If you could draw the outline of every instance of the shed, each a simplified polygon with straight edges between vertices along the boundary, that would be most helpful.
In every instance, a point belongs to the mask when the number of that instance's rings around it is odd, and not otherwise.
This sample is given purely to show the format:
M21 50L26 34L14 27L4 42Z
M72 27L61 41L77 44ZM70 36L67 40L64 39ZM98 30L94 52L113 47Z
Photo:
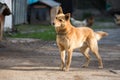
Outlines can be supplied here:
M29 5L28 8L28 12L27 19L30 24L48 24L52 23L57 11L59 6L60 6L60 3L57 2L53 0L38 0L38 1L34 3Z

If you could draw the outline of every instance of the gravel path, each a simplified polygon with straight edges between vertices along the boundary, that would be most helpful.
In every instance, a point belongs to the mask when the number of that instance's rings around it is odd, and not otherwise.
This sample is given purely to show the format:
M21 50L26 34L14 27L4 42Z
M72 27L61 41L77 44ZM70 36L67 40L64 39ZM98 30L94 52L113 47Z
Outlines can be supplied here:
M120 80L120 29L107 29L103 30L109 32L109 36L100 41L99 44L100 53L103 59L104 67L104 69L98 69L97 60L90 52L91 58L91 62L89 68L81 68L81 66L84 62L85 60L83 56L84 55L79 54L78 50L75 50L74 55L73 53L73 58L70 70L69 72L60 71L59 69L60 61L59 52L57 47L55 41L44 41L36 39L8 39L1 42L2 45L5 45L5 48L0 48L0 80Z

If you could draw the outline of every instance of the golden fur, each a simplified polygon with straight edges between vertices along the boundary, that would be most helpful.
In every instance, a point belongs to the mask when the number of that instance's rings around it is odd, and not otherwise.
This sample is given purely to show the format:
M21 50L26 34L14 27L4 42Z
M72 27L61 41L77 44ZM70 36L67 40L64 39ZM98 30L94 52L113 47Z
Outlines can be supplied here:
M70 15L69 13L65 14L63 14L62 10L61 6L57 14L53 24L54 24L57 36L56 37L56 41L59 48L60 53L61 57L61 69L67 71L69 71L69 69L71 62L72 57L72 53L74 49L79 48L81 52L86 58L87 60L83 66L84 67L88 67L90 61L90 57L88 51L89 53L89 49L94 53L98 60L99 64L99 68L103 68L102 58L101 57L98 51L98 43L97 43L102 37L107 35L107 33L105 32L100 31L98 32L94 32L91 28L85 27L81 27L75 28L75 27L71 25L70 20ZM65 60L65 56L67 52L67 61Z

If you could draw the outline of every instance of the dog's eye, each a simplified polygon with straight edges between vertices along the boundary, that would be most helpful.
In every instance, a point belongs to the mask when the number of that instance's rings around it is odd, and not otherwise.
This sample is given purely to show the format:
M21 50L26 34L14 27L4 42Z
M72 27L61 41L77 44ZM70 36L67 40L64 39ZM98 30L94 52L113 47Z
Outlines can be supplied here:
M62 19L59 19L60 22L62 22Z
M58 17L54 18L57 19L57 18Z

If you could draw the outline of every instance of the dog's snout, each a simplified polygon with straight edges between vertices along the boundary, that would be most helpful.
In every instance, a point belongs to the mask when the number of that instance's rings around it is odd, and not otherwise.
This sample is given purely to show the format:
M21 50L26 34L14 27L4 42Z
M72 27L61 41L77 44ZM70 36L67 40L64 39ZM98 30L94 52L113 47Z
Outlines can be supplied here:
M52 24L55 25L54 21Z

